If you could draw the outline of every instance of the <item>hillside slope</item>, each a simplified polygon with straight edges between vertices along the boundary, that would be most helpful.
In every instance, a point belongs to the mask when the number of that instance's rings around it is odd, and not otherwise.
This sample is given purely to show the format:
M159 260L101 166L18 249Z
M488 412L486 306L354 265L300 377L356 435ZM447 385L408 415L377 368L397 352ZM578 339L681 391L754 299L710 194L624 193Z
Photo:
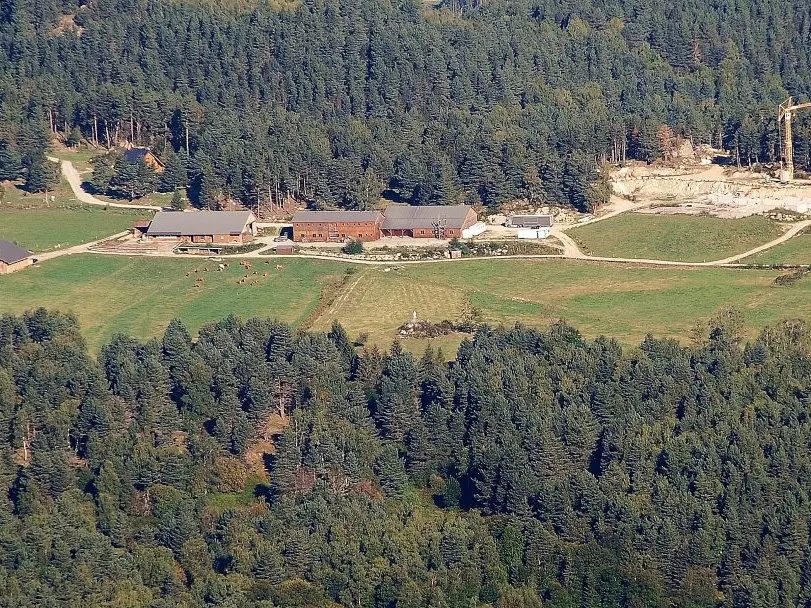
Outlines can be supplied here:
M209 205L230 196L250 203L283 190L322 203L364 208L374 204L384 187L408 202L464 201L493 205L518 196L588 207L606 196L595 176L596 163L604 159L655 159L669 142L663 124L696 141L737 148L745 159L774 159L777 135L772 117L778 101L809 89L811 8L801 1L739 0L729 3L584 0L573 3L558 0L457 2L434 9L410 0L399 3L320 0L282 6L278 3L240 4L240 10L220 9L208 3L115 0L76 7L42 0L18 0L0 13L0 64L4 129L0 146L25 153L36 137L20 126L37 117L43 129L78 134L100 145L120 145L130 139L164 153L182 151L196 199ZM797 158L808 162L808 124L797 124ZM75 28L64 27L64 12L74 15Z

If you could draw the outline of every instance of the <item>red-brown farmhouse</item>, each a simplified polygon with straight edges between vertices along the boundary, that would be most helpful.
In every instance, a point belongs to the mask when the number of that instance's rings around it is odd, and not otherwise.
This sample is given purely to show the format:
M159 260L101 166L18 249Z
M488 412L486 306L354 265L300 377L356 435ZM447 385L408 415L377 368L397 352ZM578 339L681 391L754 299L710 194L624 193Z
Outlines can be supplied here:
M383 215L377 211L302 211L295 214L292 221L294 241L299 242L343 242L353 240L357 240L366 242L381 239L380 227L383 221Z

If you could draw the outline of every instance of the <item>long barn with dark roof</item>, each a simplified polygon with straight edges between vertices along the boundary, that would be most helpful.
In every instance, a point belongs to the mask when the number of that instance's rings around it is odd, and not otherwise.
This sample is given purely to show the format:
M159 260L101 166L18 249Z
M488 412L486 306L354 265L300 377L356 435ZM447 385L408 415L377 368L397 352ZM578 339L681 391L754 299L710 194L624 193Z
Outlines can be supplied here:
M210 244L239 245L252 241L256 233L256 218L251 211L200 211L190 212L169 211L156 213L145 232L147 238L155 240L173 240L179 242Z
M393 236L419 238L449 239L462 237L462 232L477 223L477 214L470 206L464 205L442 206L397 206L389 206L385 211L385 218L382 225L383 236Z

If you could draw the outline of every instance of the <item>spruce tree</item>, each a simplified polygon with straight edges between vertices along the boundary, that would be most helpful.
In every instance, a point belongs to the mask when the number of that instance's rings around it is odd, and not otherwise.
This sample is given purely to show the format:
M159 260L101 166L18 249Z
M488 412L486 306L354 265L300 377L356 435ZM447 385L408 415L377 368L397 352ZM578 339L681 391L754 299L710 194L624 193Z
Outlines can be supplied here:
M177 191L186 187L188 183L187 169L180 155L170 152L164 156L164 170L158 175L157 180L158 189L164 192Z
M27 191L34 193L49 191L54 189L59 184L59 171L57 165L47 160L44 155L39 155L32 159L26 171L25 182L24 186Z
M183 211L186 207L186 202L183 198L179 189L174 189L170 204L172 209L179 211Z
M23 175L23 167L21 163L21 159L19 153L14 149L10 145L6 140L0 140L0 181L7 180L15 180Z

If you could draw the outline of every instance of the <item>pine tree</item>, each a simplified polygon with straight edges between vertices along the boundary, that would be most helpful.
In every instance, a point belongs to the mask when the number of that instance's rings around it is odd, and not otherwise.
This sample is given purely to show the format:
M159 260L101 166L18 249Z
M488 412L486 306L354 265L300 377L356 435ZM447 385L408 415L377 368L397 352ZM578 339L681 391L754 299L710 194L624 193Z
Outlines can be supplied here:
M396 343L392 348L392 353L384 363L383 374L378 387L378 394L375 400L375 416L385 436L396 441L403 440L417 412L416 403L416 389L417 375L416 362L411 354L403 352Z
M174 189L173 193L170 205L171 205L171 208L177 211L184 211L187 205L181 194L179 189Z
M330 341L335 345L345 362L347 366L351 366L355 356L355 352L353 347L346 332L337 320L333 321L333 322L329 332L327 335Z
M114 168L116 160L112 155L107 154L105 155L95 156L90 160L93 167L93 171L89 182L94 191L100 193L107 193L110 187L111 182L115 173Z
M396 497L402 496L408 485L408 479L403 460L400 456L397 448L393 446L386 447L376 461L376 471L380 481L381 487L387 496Z
M32 159L26 171L26 175L24 187L27 191L35 193L52 190L59 184L59 174L57 165L47 160L43 154Z
M154 191L156 176L154 170L141 159L136 163L127 162L123 160L116 162L113 175L109 184L110 190L114 195L127 198L131 200L144 196Z
M0 181L7 180L15 180L23 175L23 168L21 161L20 154L14 149L10 145L6 140L0 140Z
M81 142L82 138L82 134L80 129L78 126L74 125L70 131L66 139L66 145L71 148L78 147Z
M177 191L187 187L188 183L187 168L181 156L172 152L168 152L164 157L164 170L157 176L157 182L159 190L163 192Z
M284 560L280 552L273 547L268 545L262 545L260 548L252 569L252 573L257 579L265 581L272 584L280 584L285 578L285 569Z

